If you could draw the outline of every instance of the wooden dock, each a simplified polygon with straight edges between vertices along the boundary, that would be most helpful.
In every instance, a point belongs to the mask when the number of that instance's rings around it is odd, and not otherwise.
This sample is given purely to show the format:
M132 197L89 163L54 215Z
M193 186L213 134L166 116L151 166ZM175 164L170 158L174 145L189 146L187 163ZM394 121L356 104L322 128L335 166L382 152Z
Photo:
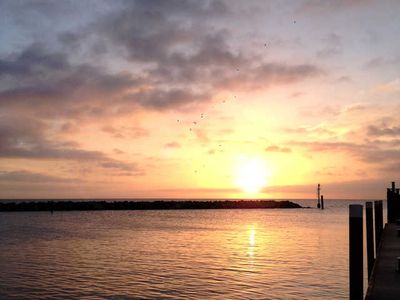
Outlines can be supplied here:
M387 223L383 230L383 204L382 200L374 201L374 209L371 201L365 203L365 212L366 220L365 224L366 240L366 250L363 244L363 206L359 204L351 204L349 207L349 300L400 300L400 194L400 190L396 189L395 182L392 182L392 187L387 189ZM364 252L367 256L368 286L366 294L364 299Z
M378 252L370 281L365 299L368 300L396 300L400 299L400 272L397 271L398 263L397 259L400 255L400 237L397 236L397 230L398 226L395 224L386 224L382 237L380 249Z

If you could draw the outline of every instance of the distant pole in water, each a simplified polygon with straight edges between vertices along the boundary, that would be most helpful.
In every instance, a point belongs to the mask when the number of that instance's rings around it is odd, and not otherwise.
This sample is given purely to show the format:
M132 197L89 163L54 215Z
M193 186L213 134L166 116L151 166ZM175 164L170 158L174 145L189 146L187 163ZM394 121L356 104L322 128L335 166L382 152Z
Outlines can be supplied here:
M320 208L321 207L320 202L320 184L318 184L317 191L317 199L318 197L317 202L317 208Z
M349 278L350 300L363 300L363 279L364 281L363 272L363 205L350 205L349 208Z
M322 194L320 200L321 198L321 208L323 211L324 207L324 199Z

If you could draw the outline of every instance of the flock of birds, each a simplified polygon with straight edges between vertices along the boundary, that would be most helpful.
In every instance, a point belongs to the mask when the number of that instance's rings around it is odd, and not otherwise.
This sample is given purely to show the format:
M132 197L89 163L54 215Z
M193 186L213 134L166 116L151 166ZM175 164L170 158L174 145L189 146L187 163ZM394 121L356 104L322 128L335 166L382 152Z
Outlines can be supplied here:
M188 129L189 131L193 133L194 129L195 128L193 127L198 125L200 121L193 121L190 123L191 125ZM205 118L205 114L201 112L200 117L201 120ZM221 153L222 151L222 144L218 144L218 148ZM266 48L270 45L267 43L268 42L264 43L264 47ZM229 100L222 100L221 103L224 104ZM177 119L177 123L182 123L180 119ZM195 168L194 173L197 174L198 172L197 168L196 170ZM238 72L241 70L238 68L236 68L236 71ZM296 24L296 20L295 21L294 19L293 24ZM202 166L204 169L206 165L204 164ZM236 95L235 94L234 99L237 99Z
M206 118L206 114L205 113L201 113L199 116L199 120L191 121L189 123L188 131L191 133L195 133L196 127L198 127L202 121ZM219 143L218 146L218 151L222 152L223 150L222 151L223 146L222 143ZM180 119L177 119L176 122L180 124L188 124L188 123L184 122ZM228 102L230 100L222 100L221 103L224 104ZM195 174L199 173L199 171L200 170L196 169L194 171ZM206 166L207 165L203 163L201 168L205 168ZM234 96L234 99L236 99L236 96ZM213 108L215 107L214 105Z

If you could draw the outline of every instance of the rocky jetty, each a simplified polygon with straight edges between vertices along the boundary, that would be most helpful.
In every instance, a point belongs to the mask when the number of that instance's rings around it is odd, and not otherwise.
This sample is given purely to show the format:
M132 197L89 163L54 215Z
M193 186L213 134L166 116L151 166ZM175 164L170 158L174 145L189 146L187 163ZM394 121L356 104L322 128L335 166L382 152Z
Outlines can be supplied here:
M231 200L193 201L172 201L168 200L146 201L87 201L45 201L27 202L23 201L19 202L0 202L0 211L62 211L85 210L160 210L183 209L265 209L298 208L303 208L295 203L288 201L262 200Z

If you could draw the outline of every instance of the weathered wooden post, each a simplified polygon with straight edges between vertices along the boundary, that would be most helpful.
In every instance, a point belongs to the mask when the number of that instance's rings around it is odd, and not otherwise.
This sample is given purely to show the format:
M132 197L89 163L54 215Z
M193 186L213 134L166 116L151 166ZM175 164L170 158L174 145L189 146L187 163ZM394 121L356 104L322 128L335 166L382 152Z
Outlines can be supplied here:
M350 205L349 208L349 266L350 300L363 300L363 205Z
M373 222L373 207L372 202L366 202L366 231L367 253L367 261L368 279L370 279L375 259L374 256L374 243Z
M396 190L395 186L395 182L392 182L392 186L391 190L389 187L387 190L387 217L388 223L393 223L396 221L396 217L395 198Z
M321 196L321 208L323 211L324 207L324 198L322 194Z
M374 217L375 225L375 244L376 254L378 254L378 251L380 243L383 230L383 204L382 200L376 200L378 201L374 201L374 209L375 219Z
M396 222L396 220L400 218L400 198L399 189L397 188L394 193L393 198L393 205L394 213L393 211L394 217L394 222Z

